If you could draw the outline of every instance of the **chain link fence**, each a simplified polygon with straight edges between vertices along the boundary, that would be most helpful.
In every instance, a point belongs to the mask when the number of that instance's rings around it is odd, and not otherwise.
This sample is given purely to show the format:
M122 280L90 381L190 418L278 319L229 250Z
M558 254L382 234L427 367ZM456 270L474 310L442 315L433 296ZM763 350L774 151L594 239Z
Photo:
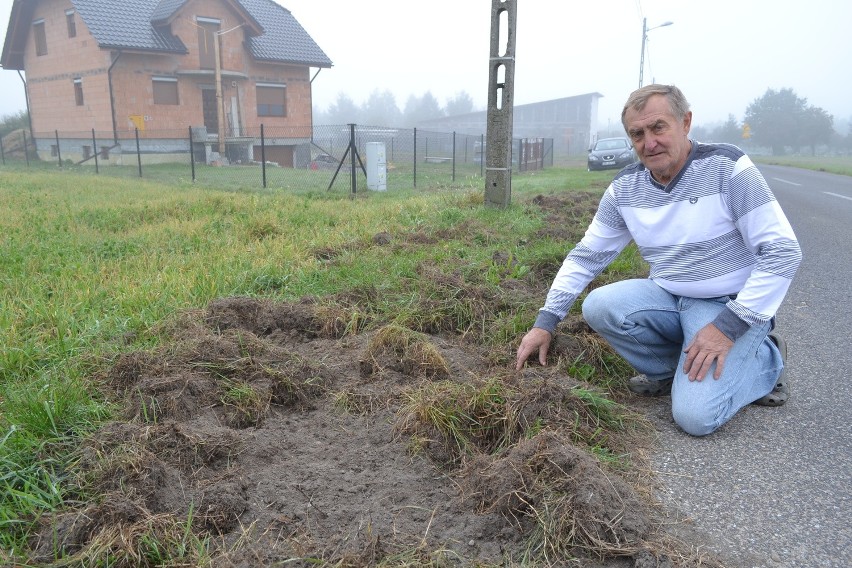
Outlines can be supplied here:
M207 185L234 188L273 188L314 191L343 191L355 193L368 189L368 171L371 166L384 171L384 189L408 189L414 187L462 187L485 177L485 136L411 129L348 124L307 127L262 127L235 132L221 140L202 126L163 130L139 129L121 131L37 132L32 136L22 129L15 137L0 140L0 159L3 165L19 164L34 167L53 165L65 171L93 171L98 174L146 178L165 181L189 180ZM519 172L553 166L553 140L542 138L514 139L512 146L512 171ZM376 164L368 164L367 157L369 145L381 147Z

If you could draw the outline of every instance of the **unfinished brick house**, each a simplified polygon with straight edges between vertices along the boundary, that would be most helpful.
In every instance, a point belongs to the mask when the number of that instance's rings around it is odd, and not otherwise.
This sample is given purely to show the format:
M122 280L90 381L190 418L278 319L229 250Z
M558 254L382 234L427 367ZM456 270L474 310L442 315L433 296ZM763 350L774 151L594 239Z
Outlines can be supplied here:
M144 152L157 161L188 160L190 146L205 159L222 156L241 161L259 159L260 125L265 126L266 158L283 166L297 166L310 159L310 138L312 126L311 68L331 68L331 61L288 10L270 0L14 0L0 63L7 69L24 70L29 110L39 153L43 158L61 151L61 157L83 161L96 150L101 157L121 164L122 154L135 154L137 133Z

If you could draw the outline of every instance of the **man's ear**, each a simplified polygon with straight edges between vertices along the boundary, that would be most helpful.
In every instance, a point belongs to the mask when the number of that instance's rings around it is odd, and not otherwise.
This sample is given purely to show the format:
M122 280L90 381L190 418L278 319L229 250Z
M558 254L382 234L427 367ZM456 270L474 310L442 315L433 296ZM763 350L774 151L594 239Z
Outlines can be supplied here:
M689 111L685 114L683 121L684 132L687 134L689 133L691 127L692 113L693 112Z

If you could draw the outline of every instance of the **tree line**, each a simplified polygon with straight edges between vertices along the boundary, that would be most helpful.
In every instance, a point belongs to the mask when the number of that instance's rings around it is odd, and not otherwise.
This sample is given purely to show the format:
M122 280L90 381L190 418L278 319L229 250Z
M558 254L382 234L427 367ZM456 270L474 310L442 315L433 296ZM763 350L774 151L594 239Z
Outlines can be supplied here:
M757 98L746 108L743 120L739 122L732 113L723 124L712 128L694 125L691 134L696 140L770 148L774 156L789 152L816 154L818 148L826 147L835 152L852 153L852 118L845 123L846 134L836 131L833 116L821 108L808 104L807 98L799 97L792 89L784 88L780 90L768 89L765 94ZM470 93L461 91L441 104L429 90L421 96L410 95L402 109L398 106L395 96L388 90L381 91L377 89L359 106L344 92L339 93L336 100L327 109L313 108L314 124L344 124L353 123L370 126L412 127L425 120L466 114L477 111ZM0 139L14 130L29 128L28 116L25 110L0 118Z
M471 95L464 91L460 91L446 101L443 106L429 90L421 96L411 95L401 110L394 95L388 90L374 90L363 104L356 104L350 96L343 92L338 93L336 100L327 109L313 108L313 120L316 125L354 123L369 126L414 127L421 121L466 114L476 111Z
M729 114L727 121L713 129L694 127L691 134L696 140L755 146L769 148L774 156L790 152L798 154L806 152L815 155L819 147L827 147L832 150L847 153L852 152L852 122L847 122L845 135L835 129L833 116L820 107L809 105L807 99L799 96L791 89L783 88L779 90L768 89L765 94L755 100L746 108L743 120L739 123L733 114Z

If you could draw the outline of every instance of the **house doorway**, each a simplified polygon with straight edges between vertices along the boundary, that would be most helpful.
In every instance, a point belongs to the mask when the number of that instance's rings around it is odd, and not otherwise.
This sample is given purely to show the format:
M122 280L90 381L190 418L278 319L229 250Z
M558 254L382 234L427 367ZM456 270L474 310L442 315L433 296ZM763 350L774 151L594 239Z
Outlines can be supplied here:
M204 125L206 128L209 134L219 134L217 103L216 93L215 89L202 88L202 105Z

